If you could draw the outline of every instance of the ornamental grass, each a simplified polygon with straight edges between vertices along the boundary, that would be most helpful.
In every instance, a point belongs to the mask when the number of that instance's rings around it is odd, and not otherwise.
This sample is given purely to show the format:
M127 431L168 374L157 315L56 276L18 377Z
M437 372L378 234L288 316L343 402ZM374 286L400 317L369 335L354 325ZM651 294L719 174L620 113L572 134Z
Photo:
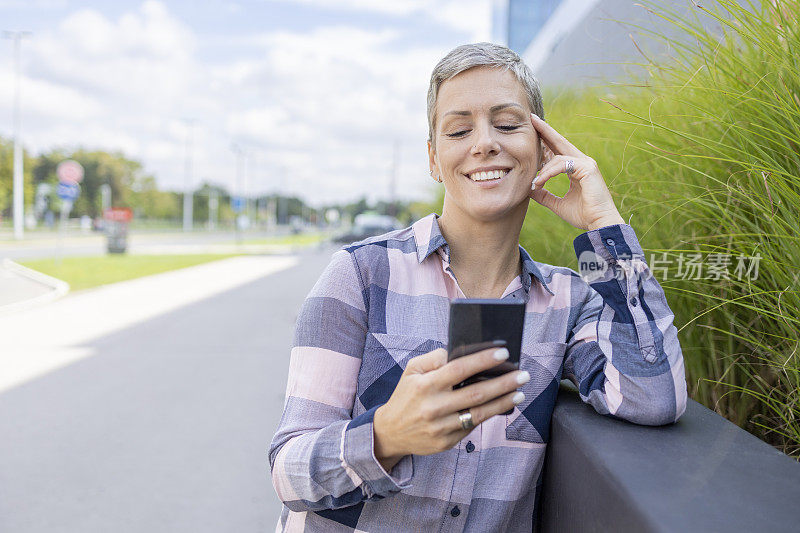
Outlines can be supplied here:
M712 10L695 3L688 17L645 2L644 7L671 29L669 36L639 28L670 45L670 54L655 58L643 50L641 66L649 72L644 82L545 95L548 121L577 147L597 161L624 218L636 229L652 271L665 290L674 314L685 359L689 396L792 456L800 459L800 149L800 9L798 1L742 5L728 0L720 0ZM576 267L570 239L580 233L532 201L520 240L537 260ZM565 193L568 180L564 174L547 184L552 193Z

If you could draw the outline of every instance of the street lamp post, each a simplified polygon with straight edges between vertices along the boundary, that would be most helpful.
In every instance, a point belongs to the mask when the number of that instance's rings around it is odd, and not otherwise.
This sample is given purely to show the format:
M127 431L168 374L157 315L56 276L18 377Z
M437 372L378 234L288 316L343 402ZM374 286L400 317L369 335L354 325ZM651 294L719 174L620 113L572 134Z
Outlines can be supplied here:
M104 214L106 210L110 208L112 203L111 198L112 191L110 185L105 183L100 186L101 201L102 207L102 211Z
M398 171L400 156L400 141L396 139L393 145L393 153L389 187L389 196L388 215L395 217L397 216L397 202L396 187L398 175Z
M32 34L28 31L4 31L2 37L12 39L14 44L14 58L15 80L13 115L13 132L14 142L13 165L13 223L15 239L20 240L24 237L24 194L23 171L23 158L21 142L20 80L21 60L21 39Z
M249 194L252 188L250 181L250 177L253 173L254 167L254 162L253 160L254 154L246 152L244 156L243 169L243 188L245 200L244 201L244 210L245 216L248 222L248 228L252 227L254 220L252 214L252 199L250 194Z
M235 231L237 245L241 243L240 213L241 203L244 199L244 179L245 167L246 149L235 143L230 147L236 158L236 181L235 188L236 192L235 197Z
M290 175L287 169L284 165L279 168L279 183L276 189L278 197L277 212L277 228L288 223L288 208L286 195L289 194L284 185L285 176Z
M185 154L185 189L183 197L183 232L190 232L193 227L193 202L192 179L192 156L194 119L183 119L187 129L186 137Z

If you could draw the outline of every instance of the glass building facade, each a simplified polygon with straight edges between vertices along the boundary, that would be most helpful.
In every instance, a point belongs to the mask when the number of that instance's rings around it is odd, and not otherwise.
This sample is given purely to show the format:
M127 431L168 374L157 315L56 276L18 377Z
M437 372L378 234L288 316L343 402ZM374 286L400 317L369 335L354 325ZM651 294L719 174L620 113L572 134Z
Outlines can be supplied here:
M495 41L504 44L519 54L523 54L544 24L563 0L494 0L493 5L493 37Z

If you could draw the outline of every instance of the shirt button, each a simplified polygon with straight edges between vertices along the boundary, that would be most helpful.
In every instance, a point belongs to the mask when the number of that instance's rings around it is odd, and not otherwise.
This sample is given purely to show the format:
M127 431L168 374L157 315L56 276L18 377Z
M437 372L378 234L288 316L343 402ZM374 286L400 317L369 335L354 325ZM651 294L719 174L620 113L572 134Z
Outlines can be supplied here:
M454 506L450 513L452 517L457 517L459 516L461 512L458 506Z
M468 454L469 453L474 452L475 448L474 444L470 441L469 440L465 447L465 448Z
M615 241L612 239L610 238L606 240L606 242L609 246L613 246L615 245Z
M635 296L630 299L630 301L631 305L635 307L637 306L638 301L636 297Z

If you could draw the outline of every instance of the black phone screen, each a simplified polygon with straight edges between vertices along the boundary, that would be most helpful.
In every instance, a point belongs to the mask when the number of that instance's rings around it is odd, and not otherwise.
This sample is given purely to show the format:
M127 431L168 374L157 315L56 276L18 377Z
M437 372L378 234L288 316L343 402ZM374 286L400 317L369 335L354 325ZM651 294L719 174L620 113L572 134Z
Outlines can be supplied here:
M450 302L448 334L448 361L494 346L506 346L511 357L503 363L469 378L460 384L456 388L485 379L491 378L519 368L519 363L524 322L525 306L524 301L509 299L457 299Z

